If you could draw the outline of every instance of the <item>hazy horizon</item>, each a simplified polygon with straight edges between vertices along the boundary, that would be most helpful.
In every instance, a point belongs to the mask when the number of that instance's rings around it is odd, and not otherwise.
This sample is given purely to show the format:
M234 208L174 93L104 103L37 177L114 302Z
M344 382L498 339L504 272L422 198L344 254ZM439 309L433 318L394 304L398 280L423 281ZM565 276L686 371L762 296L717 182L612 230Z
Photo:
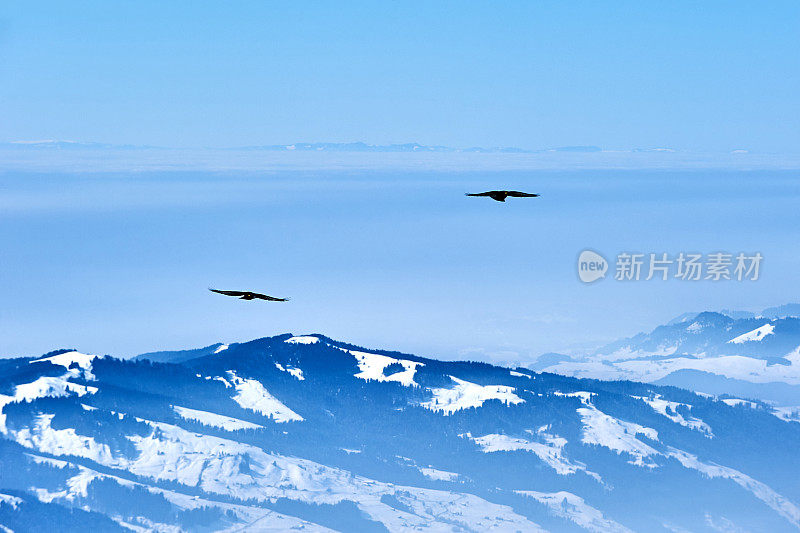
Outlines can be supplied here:
M4 249L0 283L4 296L0 325L0 351L5 355L35 355L66 346L89 352L126 356L155 350L192 348L219 342L235 342L282 333L319 333L360 345L389 348L431 357L523 361L579 343L606 341L648 330L684 312L734 308L758 309L800 300L791 290L799 267L793 233L798 224L796 170L504 170L369 170L348 168L246 172L0 173L2 200L0 235ZM622 250L676 254L682 251L763 253L764 261L759 281L643 281L626 283L608 279L587 286L576 275L576 256L585 248L597 249L611 261ZM209 293L207 287L256 290L293 299L288 303L244 302ZM463 194L500 187L541 193L542 198L509 200L504 204Z

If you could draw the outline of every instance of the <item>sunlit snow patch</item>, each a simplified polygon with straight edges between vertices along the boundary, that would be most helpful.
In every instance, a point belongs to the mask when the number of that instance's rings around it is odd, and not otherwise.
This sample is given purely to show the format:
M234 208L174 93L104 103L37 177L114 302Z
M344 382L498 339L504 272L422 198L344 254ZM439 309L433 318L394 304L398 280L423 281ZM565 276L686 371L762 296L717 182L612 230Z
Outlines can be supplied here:
M94 379L94 375L91 373L92 365L92 361L99 356L81 353L76 351L70 351L59 354L30 361L30 364L42 362L49 362L54 365L62 366L69 370L71 366L75 365L84 371L84 376L88 379Z
M774 407L772 413L775 416L785 421L794 422L800 422L800 406L786 406L782 407Z
M638 466L645 466L651 468L659 466L648 457L660 455L658 451L638 439L636 435L642 435L649 439L657 441L659 436L656 430L609 416L595 407L591 400L594 393L581 391L570 393L554 392L556 396L579 397L584 406L576 410L581 417L583 425L582 438L583 443L603 446L619 454L626 453L634 458L629 463Z
M13 396L5 395L0 394L0 433L6 433L6 416L3 412L5 405L18 402L27 401L32 401L39 398L48 397L61 397L76 393L79 397L88 394L94 394L99 390L95 387L72 383L66 379L73 375L69 372L62 376L41 376L34 381L29 383L17 385Z
M414 379L417 367L425 365L420 362L398 359L378 354L349 350L344 350L355 357L360 371L354 376L366 380L374 380L382 382L394 381L406 386L418 386ZM383 372L392 364L398 364L402 366L403 370L386 375Z
M98 391L97 387L87 386L70 382L66 376L50 377L52 376L43 376L30 383L18 385L15 392L15 401L31 401L38 398L47 397L58 397L67 396L72 393L82 396L89 394L93 394Z
M431 400L421 403L422 407L435 411L442 411L445 415L449 415L459 410L482 406L485 401L497 399L506 404L513 404L524 403L523 399L514 394L515 387L499 385L491 385L483 386L460 379L453 376L449 376L457 385L452 388L440 388L430 389L433 396Z
M680 407L690 410L692 406L688 404L670 401L662 399L660 395L656 395L652 397L647 397L633 396L633 398L639 399L646 403L657 412L678 424L704 433L707 437L712 438L713 434L710 426L698 418L690 417L687 419L676 410Z
M292 344L313 344L319 342L319 338L314 336L295 336L285 340L284 342Z
M173 409L178 415L187 420L195 421L207 426L220 428L229 431L234 431L244 429L258 429L264 427L259 425L239 419L222 415L216 413L188 408L174 405Z
M426 477L432 480L437 481L456 481L460 475L456 473L440 470L428 467L417 467L420 472Z
M538 440L533 440L526 438L511 437L503 434L489 434L479 437L468 437L480 446L484 453L522 451L534 453L541 460L561 475L567 475L574 474L580 470L584 471L598 481L601 481L600 476L593 472L587 471L583 463L573 463L564 456L563 450L567 442L565 438L548 433L546 425L536 431L528 430L526 431Z
M612 520L608 519L597 509L586 504L583 498L569 492L563 491L551 493L519 490L515 493L533 498L547 506L556 515L572 521L588 531L610 533L633 533L630 529Z
M759 406L757 403L747 400L736 398L726 398L719 400L727 405L732 406L743 406L755 409Z
M230 345L226 344L222 344L216 348L213 353L216 354L228 349Z
M698 333L705 329L705 325L699 322L695 322L686 327L686 330L691 332L694 333Z
M33 490L39 500L44 503L49 503L57 499L63 499L69 501L73 501L77 497L87 498L88 494L88 486L96 479L104 477L100 474L84 467L73 465L73 468L78 468L78 473L66 480L66 489L59 491L52 491L42 488L37 488ZM66 466L70 463L63 462Z
M638 439L637 434L652 440L658 440L658 434L656 430L633 423L620 420L605 414L593 406L578 408L577 410L583 421L583 429L582 442L586 444L596 444L610 449L618 454L625 453L633 457L629 463L638 466L656 467L657 465L648 458L660 454L656 450Z
M216 376L212 377L207 375L204 379L208 380L219 381L224 384L225 388L231 388L232 386L224 377L220 376Z
M299 368L293 367L285 367L279 363L276 362L275 365L280 371L283 371L288 373L297 379L301 381L305 379L303 375L303 371Z
M228 371L227 373L237 393L233 398L241 407L254 411L272 419L276 422L304 421L301 416L294 412L269 393L259 381L251 379L244 379L239 377L232 371Z
M25 447L56 456L65 455L72 455L78 457L83 457L101 463L110 463L113 455L108 445L98 442L92 437L77 434L74 428L52 429L51 424L55 414L39 414L36 418L33 426L24 428L13 432L13 438L19 444Z
M760 341L768 335L773 334L775 326L768 323L756 329L736 337L728 341L728 343L739 344L752 341Z
M50 362L51 364L63 366L68 369L72 364L76 364L83 369L91 369L91 362L98 356L85 354L75 351L70 351L55 355L30 361L31 364L41 362Z
M0 493L0 504L6 504L10 506L15 510L19 504L23 502L21 498L14 496L2 493Z
M591 399L596 393L585 391L580 391L565 393L559 391L555 391L552 395L563 397L573 397L580 398L581 402L585 405L591 405Z

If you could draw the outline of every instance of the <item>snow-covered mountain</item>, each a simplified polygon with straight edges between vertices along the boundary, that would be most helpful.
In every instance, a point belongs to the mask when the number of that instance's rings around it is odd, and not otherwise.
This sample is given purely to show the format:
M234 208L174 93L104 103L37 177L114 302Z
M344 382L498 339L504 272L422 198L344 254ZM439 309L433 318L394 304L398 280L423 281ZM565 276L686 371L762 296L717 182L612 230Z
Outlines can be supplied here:
M783 407L800 405L800 304L790 304L767 309L760 313L750 313L735 311L687 313L652 331L612 343L589 355L573 357L562 355L549 354L532 365L534 369L571 376L604 379L623 379L679 386L702 392L717 394L724 393L763 400Z
M236 344L219 344L196 351L164 352L130 361L63 350L37 357L0 361L0 531L288 531L715 531L721 528L755 531L792 531L800 528L800 456L796 453L800 424L759 402L737 402L649 384L581 379L472 362L448 362L344 344L320 335L284 335Z

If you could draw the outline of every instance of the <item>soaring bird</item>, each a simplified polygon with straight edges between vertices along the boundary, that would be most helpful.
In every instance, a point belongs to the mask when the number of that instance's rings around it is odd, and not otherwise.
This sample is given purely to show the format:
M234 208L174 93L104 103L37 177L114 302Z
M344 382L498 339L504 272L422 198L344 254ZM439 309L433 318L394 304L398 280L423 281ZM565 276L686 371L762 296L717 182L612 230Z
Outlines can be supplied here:
M220 294L236 297L245 300L262 299L262 300L283 302L289 300L289 298L278 298L258 293L247 291L219 290L209 288L210 291Z
M505 202L506 197L539 197L539 194L527 193L516 191L494 190L480 193L466 193L466 196L483 197L489 197L500 202Z

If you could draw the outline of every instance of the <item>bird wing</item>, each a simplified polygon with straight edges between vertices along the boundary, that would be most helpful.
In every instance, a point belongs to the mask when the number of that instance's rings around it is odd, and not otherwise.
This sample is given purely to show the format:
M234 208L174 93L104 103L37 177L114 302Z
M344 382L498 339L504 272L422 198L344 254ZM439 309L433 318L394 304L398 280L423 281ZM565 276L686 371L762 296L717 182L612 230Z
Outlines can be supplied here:
M507 191L507 195L511 197L539 197L540 195L538 194L521 192L519 191Z
M279 298L257 293L251 293L253 297L260 299L268 301L281 301L279 302L287 301L290 299L288 298Z
M209 288L210 291L213 292L229 296L242 296L248 293L240 291L222 290L218 290Z
M491 196L491 194L496 191L488 191L490 192L474 193L466 193L466 196L480 197Z

